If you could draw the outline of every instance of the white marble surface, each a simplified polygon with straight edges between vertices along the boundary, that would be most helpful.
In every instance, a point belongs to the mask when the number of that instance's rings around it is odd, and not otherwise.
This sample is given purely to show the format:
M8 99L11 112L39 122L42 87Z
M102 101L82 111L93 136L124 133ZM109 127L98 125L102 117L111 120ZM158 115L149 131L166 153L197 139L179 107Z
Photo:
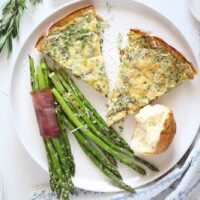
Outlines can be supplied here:
M67 1L63 0L43 0L43 3L35 7L34 10L28 9L21 21L20 40L14 44L14 50L8 61L6 52L3 52L0 57L0 139L0 176L2 177L3 185L3 200L27 200L32 187L48 182L48 174L39 167L31 158L25 150L19 140L16 133L10 118L8 100L9 78L12 65L17 55L19 48L27 37L31 30L50 13L55 9L63 5ZM194 49L200 59L200 26L191 15L187 7L187 0L139 0L155 8L160 11L175 23L184 34ZM3 5L4 0L0 0L0 5Z

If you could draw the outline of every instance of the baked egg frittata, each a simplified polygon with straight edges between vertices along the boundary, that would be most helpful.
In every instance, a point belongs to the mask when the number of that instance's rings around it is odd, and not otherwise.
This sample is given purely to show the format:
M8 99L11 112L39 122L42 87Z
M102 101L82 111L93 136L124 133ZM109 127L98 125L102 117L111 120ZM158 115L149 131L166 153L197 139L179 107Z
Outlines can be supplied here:
M125 49L121 51L121 63L116 83L111 95L110 100L107 117L108 125L112 125L122 119L129 114L135 113L141 108L148 104L153 100L161 96L171 89L179 85L188 79L192 79L196 73L196 72L191 63L187 61L183 55L159 38L150 35L137 29L128 31L128 42Z
M42 36L38 41L36 45L36 48L43 53L46 54L52 58L59 64L63 67L71 70L73 74L80 78L92 86L97 90L101 92L106 96L108 95L108 83L102 53L102 38L101 38L104 27L104 21L96 15L95 10L93 6L88 6L90 7L83 8L67 16L52 26L51 27L46 35Z

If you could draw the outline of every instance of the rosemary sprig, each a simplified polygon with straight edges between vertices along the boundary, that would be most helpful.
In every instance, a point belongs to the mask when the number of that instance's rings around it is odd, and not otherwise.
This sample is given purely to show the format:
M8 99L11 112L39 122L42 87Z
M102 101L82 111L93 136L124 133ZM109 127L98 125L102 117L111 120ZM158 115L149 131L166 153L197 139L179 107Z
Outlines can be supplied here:
M25 0L7 0L2 9L2 15L0 19L0 54L2 51L7 42L8 48L8 53L9 55L12 51L13 47L13 39L17 38L19 35L19 25L20 19L26 9ZM30 0L30 2L34 5L40 2L42 0Z

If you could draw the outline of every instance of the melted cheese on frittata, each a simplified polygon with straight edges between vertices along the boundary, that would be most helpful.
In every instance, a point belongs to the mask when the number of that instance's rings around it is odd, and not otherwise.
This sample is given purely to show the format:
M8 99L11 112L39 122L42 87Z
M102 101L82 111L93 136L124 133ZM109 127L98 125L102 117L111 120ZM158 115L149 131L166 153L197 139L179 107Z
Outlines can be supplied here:
M104 64L101 50L102 46L102 42L101 35L103 31L103 21L96 16L95 11L93 7L89 7L69 16L60 23L51 28L49 32L42 40L37 48L44 53L48 55L52 58L63 67L70 69L77 76L91 85L97 90L101 92L107 97L108 91L108 83Z
M108 110L108 117L107 119L108 125L112 125L125 117L126 115L134 113L158 97L162 96L166 92L182 83L185 80L193 78L196 72L195 71L186 60L184 60L182 56L178 56L174 53L173 53L153 37L141 34L143 32L139 32L130 31L128 35L129 39L126 47L122 53L121 58L121 63L119 72L115 87L112 93L110 100L110 104Z

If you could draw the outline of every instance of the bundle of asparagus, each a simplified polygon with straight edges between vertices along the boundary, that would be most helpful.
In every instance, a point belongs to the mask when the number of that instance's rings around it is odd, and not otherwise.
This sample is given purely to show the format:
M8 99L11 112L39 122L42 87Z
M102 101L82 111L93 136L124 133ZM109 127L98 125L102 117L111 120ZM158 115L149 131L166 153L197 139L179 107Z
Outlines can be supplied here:
M142 164L151 170L158 171L157 168L148 162L136 156L124 139L112 128L107 126L106 123L95 109L84 96L69 76L62 68L57 69L47 65L43 58L41 62L41 67L38 67L38 75L32 72L33 70L31 67L32 87L34 88L39 86L39 89L50 86L51 84L51 90L57 102L56 110L57 114L57 118L61 132L62 132L61 137L55 142L55 138L44 138L49 164L49 168L51 180L50 181L52 190L57 192L58 196L62 193L62 197L67 198L68 193L63 191L66 184L72 193L72 183L68 179L74 172L66 169L66 163L74 163L66 158L70 155L72 159L71 150L69 155L63 154L67 152L62 149L70 147L69 142L66 136L65 128L68 127L74 135L80 146L85 153L91 160L107 177L111 179L114 184L123 189L130 192L135 192L135 190L123 182L120 174L117 168L116 160L118 160L122 163L128 166L142 175L146 175L146 171L139 165L134 160ZM56 179L60 184L59 186L54 183ZM55 157L60 159L56 159L57 162L53 161ZM56 167L58 164L59 172L58 172ZM32 61L29 65L32 66ZM64 174L64 169L67 172ZM65 139L67 142L64 144ZM59 144L61 148L58 148Z
M43 137L43 140L47 154L49 171L50 175L50 184L52 191L56 192L58 198L62 197L62 199L68 199L69 196L68 191L73 194L74 186L71 177L75 174L75 166L73 156L71 152L71 149L68 137L65 130L65 125L57 114L57 119L61 134L57 137ZM37 70L35 70L33 59L29 56L29 61L31 76L31 80L32 92L37 93L49 87L48 69L46 67L46 63L44 63L44 59L42 59L40 64L37 68Z

